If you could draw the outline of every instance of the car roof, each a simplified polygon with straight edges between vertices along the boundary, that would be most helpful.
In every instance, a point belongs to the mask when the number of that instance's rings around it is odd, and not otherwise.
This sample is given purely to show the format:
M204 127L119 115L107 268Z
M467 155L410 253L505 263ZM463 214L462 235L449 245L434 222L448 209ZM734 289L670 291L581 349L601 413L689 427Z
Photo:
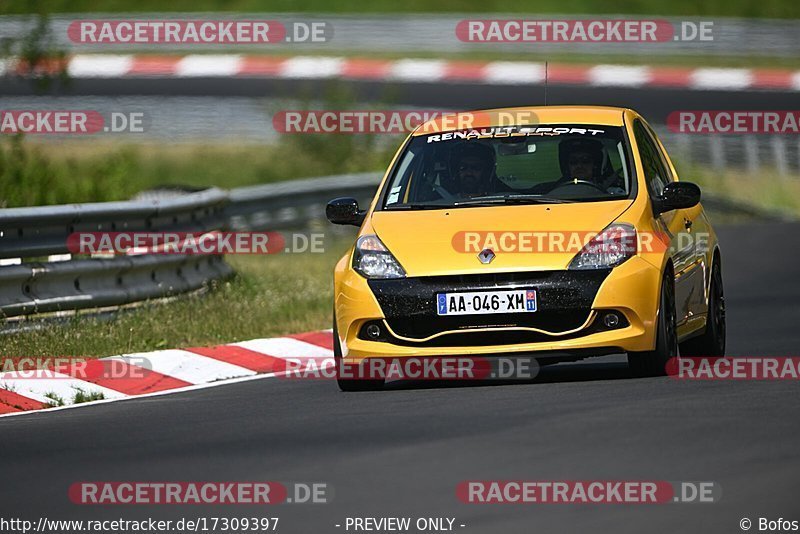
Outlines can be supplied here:
M432 134L465 129L483 128L495 126L550 124L576 124L589 125L620 126L624 125L623 117L625 112L631 112L627 108L596 106L531 106L523 107L502 108L459 112L445 113L422 124L411 134L415 136Z

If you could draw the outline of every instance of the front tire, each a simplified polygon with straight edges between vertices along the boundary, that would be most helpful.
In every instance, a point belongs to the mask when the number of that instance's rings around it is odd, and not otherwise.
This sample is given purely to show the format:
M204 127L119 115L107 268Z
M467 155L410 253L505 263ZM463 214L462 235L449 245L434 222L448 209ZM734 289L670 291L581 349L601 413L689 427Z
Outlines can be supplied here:
M726 325L724 292L721 271L721 261L716 256L712 270L709 291L708 313L706 326L703 333L680 344L680 350L681 356L694 357L724 357L726 345Z
M628 352L628 363L631 373L637 377L665 376L667 372L667 361L678 356L678 349L674 286L674 276L671 269L665 272L661 286L659 310L658 311L656 341L655 347L652 351Z

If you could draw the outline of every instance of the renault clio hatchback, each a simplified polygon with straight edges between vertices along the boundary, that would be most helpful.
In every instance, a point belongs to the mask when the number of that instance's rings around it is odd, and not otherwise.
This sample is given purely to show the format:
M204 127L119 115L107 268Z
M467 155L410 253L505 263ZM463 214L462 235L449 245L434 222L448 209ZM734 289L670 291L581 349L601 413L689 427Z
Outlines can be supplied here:
M334 276L334 356L353 363L370 358L527 355L544 364L626 352L631 370L637 376L665 375L668 361L678 355L724 356L725 318L721 255L716 235L700 203L699 187L680 181L667 151L646 121L635 111L620 108L571 106L500 109L438 117L412 131L395 155L370 206L362 210L353 197L330 200L325 212L332 223L359 226L354 245L336 265ZM342 390L380 389L384 381L338 378Z

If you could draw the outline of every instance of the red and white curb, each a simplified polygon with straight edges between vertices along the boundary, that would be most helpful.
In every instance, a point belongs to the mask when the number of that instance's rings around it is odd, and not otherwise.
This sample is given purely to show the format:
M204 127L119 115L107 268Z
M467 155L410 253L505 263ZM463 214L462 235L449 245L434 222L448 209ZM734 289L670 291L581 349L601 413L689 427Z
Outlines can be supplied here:
M167 350L114 356L97 360L104 370L115 371L94 373L88 379L73 366L58 372L47 370L37 371L34 378L16 371L0 373L0 417L46 409L54 410L144 396L156 395L220 385L236 381L277 376L285 372L287 358L314 358L323 360L332 357L332 332L328 330L275 338L259 339L218 346ZM102 394L102 400L74 404L74 397L79 391L85 395ZM63 406L53 406L53 400L56 396L64 402Z
M72 78L150 78L245 77L287 79L338 79L397 82L483 83L492 85L521 84L543 84L545 77L545 63L518 61L453 61L426 59L407 59L391 60L356 58L309 56L284 57L229 54L203 55L133 55L87 54L67 58L67 71ZM649 87L682 88L694 90L800 90L800 71L783 69L709 68L659 67L601 64L587 65L549 63L547 75L549 83L609 87ZM0 65L0 74L20 72L19 68L12 60Z

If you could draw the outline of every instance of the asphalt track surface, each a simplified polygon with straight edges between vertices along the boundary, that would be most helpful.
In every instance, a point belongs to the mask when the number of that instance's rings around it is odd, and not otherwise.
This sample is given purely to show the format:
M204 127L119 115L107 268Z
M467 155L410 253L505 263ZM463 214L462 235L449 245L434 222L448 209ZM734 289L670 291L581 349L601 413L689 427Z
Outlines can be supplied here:
M324 99L326 95L351 95L354 101L384 102L388 105L397 105L466 110L535 105L544 105L544 87L540 85L514 85L467 83L388 83L384 81L335 81L246 78L148 78L72 79L67 87L54 82L43 94L111 96L131 95L214 96L246 96L251 97ZM683 88L666 88L594 87L583 85L564 85L550 84L547 93L547 105L605 105L634 108L654 123L665 123L670 112L684 110L775 110L796 108L798 95L796 91L749 91L687 90ZM41 88L36 89L30 81L10 78L0 78L0 95L20 95L41 94Z
M547 367L534 382L477 385L407 384L372 393L340 393L333 382L264 379L178 394L0 419L0 518L85 519L280 516L279 533L343 532L347 516L456 517L456 531L471 533L500 532L740 532L739 519L749 517L756 533L758 517L800 519L800 426L796 423L800 404L797 382L688 382L670 378L630 379L622 356ZM729 354L795 356L800 348L798 259L800 224L760 224L724 227L721 231L728 312ZM474 505L459 503L454 492L459 481L483 479L716 481L723 489L720 502L709 504L615 505ZM203 481L262 480L328 483L335 491L332 503L265 506L76 506L68 500L67 489L74 481Z

